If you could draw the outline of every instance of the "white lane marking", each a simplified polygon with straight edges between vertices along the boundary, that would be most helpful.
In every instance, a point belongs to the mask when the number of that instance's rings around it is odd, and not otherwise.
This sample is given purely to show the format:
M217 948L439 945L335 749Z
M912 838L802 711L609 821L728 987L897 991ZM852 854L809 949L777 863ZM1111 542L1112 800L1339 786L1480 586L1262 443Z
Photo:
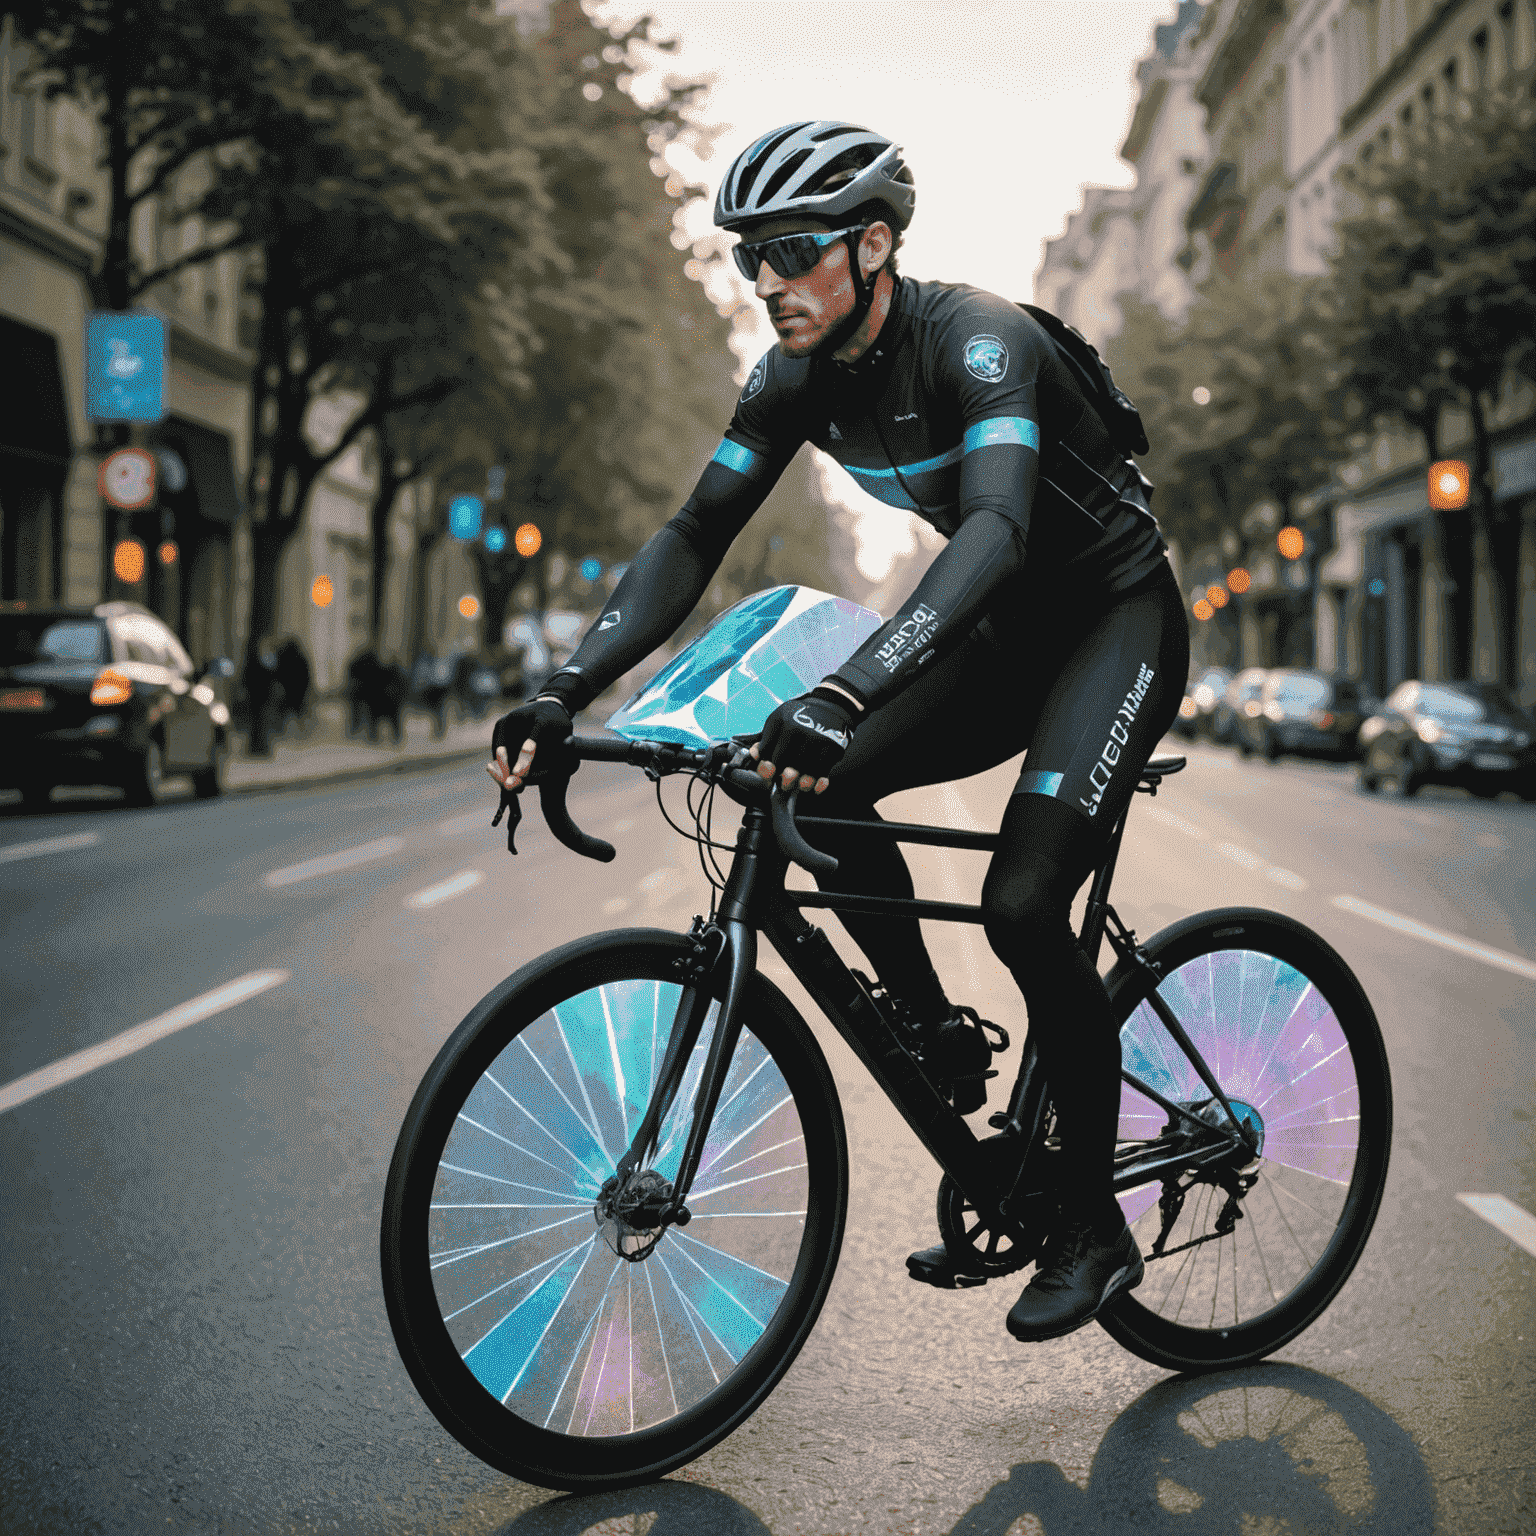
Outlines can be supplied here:
M100 834L94 831L84 831L0 848L0 863L15 861L92 846L100 842Z
M1196 839L1203 840L1208 836L1205 830L1181 817L1177 813L1160 806L1153 805L1148 807L1145 814L1157 821Z
M1487 833L1478 834L1475 840L1478 846L1498 850L1502 850L1508 847L1506 840L1497 834Z
M290 979L287 969L252 972L127 1030L109 1040L66 1057L0 1087L0 1113L142 1049L171 1034L207 1018Z
M381 838L371 843L321 856L269 872L262 878L268 887L277 888L388 856L398 851L403 845L403 839L397 836Z
M630 904L626 898L620 897L613 897L604 900L601 906L602 914L611 916L619 914L626 910Z
M1335 895L1331 900L1333 905L1384 926L1467 956L1531 980L1536 980L1536 963L1526 958L1433 927L1401 914L1382 908L1348 895Z
M1536 1256L1536 1217L1505 1196L1494 1194L1460 1193L1456 1198L1469 1209L1496 1228L1508 1238L1529 1253Z
M1303 876L1282 867L1272 866L1265 870L1266 878L1292 891L1303 891L1309 888L1309 883Z
M430 908L474 888L486 878L484 872L478 869L468 869L427 888L418 891L405 898L404 904L408 907L419 910Z
M1246 869L1256 871L1265 868L1265 862L1261 857L1246 849L1229 842L1224 842L1217 845L1217 851Z
M455 817L441 823L438 828L439 834L452 836L479 829L491 830L491 813L484 811L477 811Z

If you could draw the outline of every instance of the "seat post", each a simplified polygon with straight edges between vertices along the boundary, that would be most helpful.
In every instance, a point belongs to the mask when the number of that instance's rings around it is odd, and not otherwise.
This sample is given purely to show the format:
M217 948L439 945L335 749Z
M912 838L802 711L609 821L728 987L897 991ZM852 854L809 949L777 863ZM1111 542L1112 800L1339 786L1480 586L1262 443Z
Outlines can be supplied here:
M1089 892L1079 942L1095 966L1105 930L1108 907L1108 896L1129 810L1128 804L1111 834L1105 854L1097 870Z

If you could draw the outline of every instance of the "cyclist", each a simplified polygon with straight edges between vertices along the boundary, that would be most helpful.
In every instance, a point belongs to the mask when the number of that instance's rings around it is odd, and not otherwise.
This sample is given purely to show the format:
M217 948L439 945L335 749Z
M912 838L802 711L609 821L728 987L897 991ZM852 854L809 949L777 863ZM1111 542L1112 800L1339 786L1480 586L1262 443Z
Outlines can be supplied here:
M1105 988L1070 927L1070 901L1093 869L1145 763L1176 713L1188 667L1187 620L1148 501L1151 487L1123 454L1042 327L1015 303L972 287L901 277L895 256L916 196L898 145L854 124L826 120L785 125L755 141L730 167L716 196L715 223L742 237L732 254L766 305L779 340L751 371L723 440L682 509L635 557L603 615L538 697L498 722L491 774L503 787L520 787L539 753L547 770L576 713L672 634L702 596L726 551L805 440L830 454L882 502L920 515L949 538L897 615L817 687L772 712L753 748L761 776L826 794L824 815L874 819L883 796L982 772L1028 749L981 895L989 942L1017 980L1051 1088L1065 1173L1061 1217L1007 1325L1019 1339L1053 1338L1088 1322L1105 1302L1141 1281L1143 1260L1111 1189L1119 1100L1119 1045ZM973 1011L952 1007L925 951L917 921L845 915L843 922L873 964L893 1015L912 1030L925 1062L962 1113L980 1108L990 1048ZM896 844L854 845L822 844L842 861L835 888L910 897L912 880ZM943 1283L943 1246L910 1258L913 1276Z

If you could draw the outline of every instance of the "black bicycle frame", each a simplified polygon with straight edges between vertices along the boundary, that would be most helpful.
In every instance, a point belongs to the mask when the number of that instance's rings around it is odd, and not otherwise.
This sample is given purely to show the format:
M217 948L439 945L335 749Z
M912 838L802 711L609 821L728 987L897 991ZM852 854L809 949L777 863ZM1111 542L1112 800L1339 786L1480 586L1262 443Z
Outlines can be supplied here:
M1002 1135L1017 1137L1022 1156L1001 1175L964 1119L941 1095L824 933L805 920L801 908L975 923L985 921L980 906L784 887L788 861L772 832L768 810L756 803L747 805L715 922L695 931L696 947L650 1104L632 1144L617 1169L621 1181L654 1152L660 1126L679 1089L711 1000L720 999L720 1011L695 1101L693 1122L663 1222L687 1222L685 1202L741 1029L740 1004L756 965L757 935L761 930L940 1166L952 1177L990 1231L1016 1232L1015 1198L1044 1127L1047 1104L1043 1074L1028 1040L1006 1112L988 1122ZM1108 903L1108 893L1127 819L1122 812L1092 881L1079 942L1095 962L1107 928L1117 955L1152 971L1148 1000L1230 1119L1231 1131L1212 1125L1122 1069L1121 1078L1197 1134L1199 1140L1165 1136L1116 1161L1115 1189L1124 1191L1171 1173L1230 1156L1247 1143L1226 1096L1173 1012L1155 990L1159 976ZM995 852L999 835L904 823L835 820L806 816L795 823L813 841L817 833Z

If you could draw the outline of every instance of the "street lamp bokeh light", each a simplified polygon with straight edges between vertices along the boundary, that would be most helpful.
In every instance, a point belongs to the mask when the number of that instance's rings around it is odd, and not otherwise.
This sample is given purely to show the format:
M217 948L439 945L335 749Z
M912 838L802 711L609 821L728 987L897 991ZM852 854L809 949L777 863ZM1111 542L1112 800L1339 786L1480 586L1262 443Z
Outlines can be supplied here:
M329 606L334 597L334 588L331 578L327 575L321 574L315 578L311 588L311 600L319 608L323 609Z
M122 539L116 544L113 554L113 570L118 579L128 585L135 585L143 579L146 565L145 548L137 539Z
M1288 526L1281 529L1277 536L1277 546L1282 556L1288 560L1296 560L1303 554L1305 546L1305 537L1301 529L1294 526Z
M517 528L514 535L514 546L517 553L525 558L529 558L538 553L542 543L542 533L535 523L525 523Z
M157 555L162 565L168 568L176 563L178 555L178 547L174 541L168 539L161 542L157 550Z
M466 619L474 619L479 612L480 605L477 598L471 594L466 594L458 601L458 612Z
M505 547L507 540L507 534L505 529L499 526L492 526L486 530L484 537L485 548L491 553L500 553Z
M1456 460L1438 461L1431 466L1429 473L1429 503L1434 510L1457 510L1467 505L1470 492L1470 470L1465 462Z
M581 561L580 573L583 578L590 582L596 581L602 574L602 565L599 559L590 556Z
M1214 610L1212 606L1206 599L1202 598L1194 603L1192 610L1196 618L1202 621L1208 620L1213 616Z
M1229 599L1226 589L1217 584L1213 584L1206 589L1206 600L1214 610L1225 607Z
M1198 386L1192 390L1192 398L1195 404L1203 406L1209 404L1212 397L1209 389L1204 386Z
M1229 572L1227 578L1227 586L1232 593L1241 594L1247 591L1251 584L1251 575L1245 568L1237 567Z

